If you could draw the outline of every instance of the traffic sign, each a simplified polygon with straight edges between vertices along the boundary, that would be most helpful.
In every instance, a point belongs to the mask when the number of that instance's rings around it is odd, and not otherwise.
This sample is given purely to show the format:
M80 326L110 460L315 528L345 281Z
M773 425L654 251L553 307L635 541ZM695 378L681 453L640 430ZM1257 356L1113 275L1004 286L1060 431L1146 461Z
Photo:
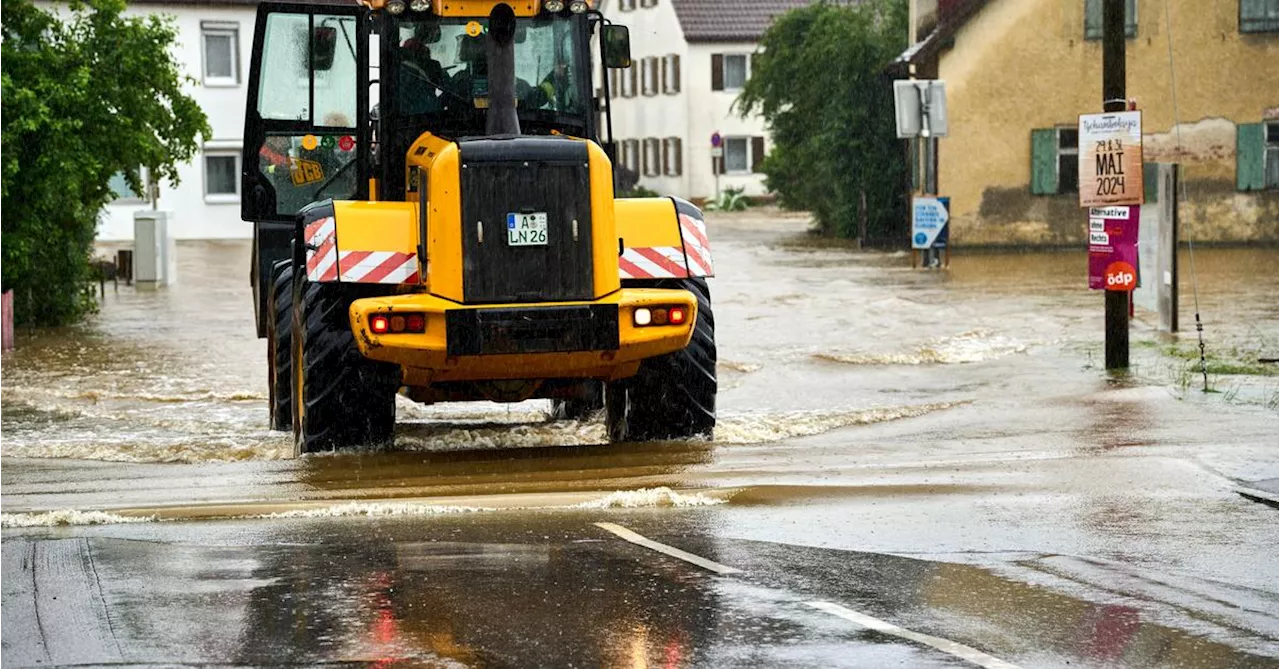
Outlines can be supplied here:
M719 132L717 131L712 134L711 139L711 145L713 148L717 148L721 147L722 143L722 138Z

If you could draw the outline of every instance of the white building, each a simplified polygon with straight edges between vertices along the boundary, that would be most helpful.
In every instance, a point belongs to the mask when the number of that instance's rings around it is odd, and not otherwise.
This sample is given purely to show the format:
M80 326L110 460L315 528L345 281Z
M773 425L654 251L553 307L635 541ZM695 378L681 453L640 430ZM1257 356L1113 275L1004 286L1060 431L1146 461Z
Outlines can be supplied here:
M693 199L714 197L718 188L743 188L749 196L766 193L759 167L770 144L763 119L756 114L743 119L732 106L746 81L759 38L779 13L808 4L807 0L606 0L600 9L612 21L630 28L633 67L610 72L614 135L619 143L619 162L640 175L639 184L658 192ZM723 160L713 160L711 138L717 132L722 138Z
M192 163L180 167L180 184L160 183L158 208L173 212L169 234L179 239L251 238L252 224L240 220L240 167L247 79L257 2L253 0L130 0L126 15L165 14L174 17L178 30L177 61L196 82L187 89L206 113L212 133ZM120 197L106 208L99 227L98 239L104 241L133 240L133 212L152 207L143 198L128 191L121 177L112 181Z
M753 196L766 192L758 168L769 143L761 117L740 118L731 108L746 79L757 40L778 13L806 4L807 0L604 0L599 6L611 20L630 27L634 67L611 72L615 138L619 140L620 162L641 175L640 184L660 192L692 199L715 197L718 179L720 188L740 187ZM253 225L240 220L240 167L247 80L257 0L130 0L127 15L164 14L174 17L178 30L177 59L194 82L187 90L207 114L212 133L193 162L180 167L180 184L160 183L158 207L173 212L169 233L178 239L249 238ZM133 239L133 213L152 207L143 197L127 192L122 177L112 182L120 195L103 213L98 234L100 241L125 241ZM712 163L710 139L717 131L723 138L723 162Z

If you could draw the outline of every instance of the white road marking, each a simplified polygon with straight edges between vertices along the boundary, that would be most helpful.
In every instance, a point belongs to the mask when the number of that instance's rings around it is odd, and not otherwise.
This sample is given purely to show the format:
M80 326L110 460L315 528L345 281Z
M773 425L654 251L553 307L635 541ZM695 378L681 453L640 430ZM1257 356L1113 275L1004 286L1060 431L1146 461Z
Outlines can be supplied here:
M884 621L854 611L835 603L815 601L805 603L811 607L845 619L866 628L921 643L968 661L985 669L1021 669L1016 665L999 659L971 647L945 639L924 634L905 629Z
M597 522L596 526L612 533L629 542L690 563L716 573L724 575L742 573L742 570L723 565L665 544L651 540L628 529L613 523Z

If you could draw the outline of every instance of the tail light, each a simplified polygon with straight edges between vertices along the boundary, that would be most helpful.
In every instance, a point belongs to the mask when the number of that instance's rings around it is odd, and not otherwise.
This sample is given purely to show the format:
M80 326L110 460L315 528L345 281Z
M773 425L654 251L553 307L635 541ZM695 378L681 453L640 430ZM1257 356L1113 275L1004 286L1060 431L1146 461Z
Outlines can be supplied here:
M672 305L669 306L639 307L633 310L633 324L638 327L672 325L681 325L686 323L688 319L688 310L685 306Z
M426 329L426 319L423 313L393 313L391 314L376 314L371 316L369 320L369 329L376 334L399 334L403 333L418 334L424 333Z

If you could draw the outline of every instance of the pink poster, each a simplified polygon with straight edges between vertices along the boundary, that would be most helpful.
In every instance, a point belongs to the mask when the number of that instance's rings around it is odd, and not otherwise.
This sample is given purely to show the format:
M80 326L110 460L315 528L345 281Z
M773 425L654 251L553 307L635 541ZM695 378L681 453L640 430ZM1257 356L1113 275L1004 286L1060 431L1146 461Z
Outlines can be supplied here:
M1136 287L1138 230L1140 206L1109 206L1088 209L1089 241L1089 288L1097 290L1104 289L1108 290L1131 291Z

